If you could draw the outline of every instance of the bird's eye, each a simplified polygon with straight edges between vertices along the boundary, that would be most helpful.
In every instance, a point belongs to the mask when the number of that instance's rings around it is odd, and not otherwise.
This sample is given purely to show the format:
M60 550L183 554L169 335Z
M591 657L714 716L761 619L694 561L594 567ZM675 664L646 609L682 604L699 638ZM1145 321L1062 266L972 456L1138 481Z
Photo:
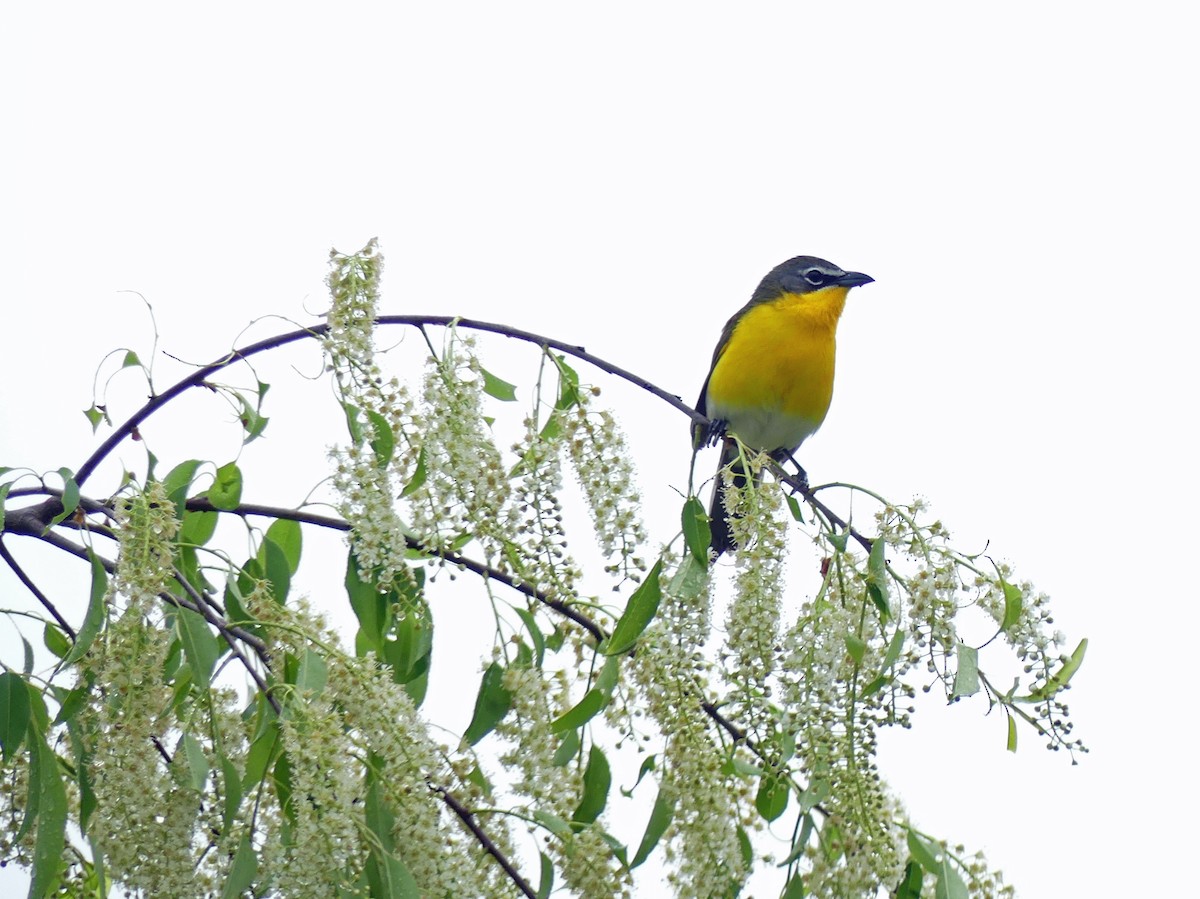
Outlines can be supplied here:
M805 280L810 284L814 286L820 286L826 281L826 275L821 270L813 268L808 270L803 273Z

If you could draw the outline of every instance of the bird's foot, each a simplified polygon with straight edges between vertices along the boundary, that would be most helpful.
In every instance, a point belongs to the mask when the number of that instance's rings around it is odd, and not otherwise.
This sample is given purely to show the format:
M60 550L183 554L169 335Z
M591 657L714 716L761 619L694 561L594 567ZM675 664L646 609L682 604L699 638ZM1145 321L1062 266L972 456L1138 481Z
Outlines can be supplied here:
M809 490L809 483L807 474L805 470L796 459L792 452L785 451L781 451L775 455L776 461L781 463L786 460L791 462L796 467L796 474L791 485L793 492L803 492L807 493Z
M710 419L705 432L704 446L715 446L726 436L728 427L728 421L724 419Z

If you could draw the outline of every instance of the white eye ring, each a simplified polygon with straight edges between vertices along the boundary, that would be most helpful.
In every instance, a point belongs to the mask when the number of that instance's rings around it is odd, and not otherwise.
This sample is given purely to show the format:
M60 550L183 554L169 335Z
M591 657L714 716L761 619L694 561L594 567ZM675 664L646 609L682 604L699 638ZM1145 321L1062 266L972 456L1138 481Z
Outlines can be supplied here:
M825 281L827 277L825 273L818 269L813 268L806 271L803 275L807 282L814 286L821 286Z

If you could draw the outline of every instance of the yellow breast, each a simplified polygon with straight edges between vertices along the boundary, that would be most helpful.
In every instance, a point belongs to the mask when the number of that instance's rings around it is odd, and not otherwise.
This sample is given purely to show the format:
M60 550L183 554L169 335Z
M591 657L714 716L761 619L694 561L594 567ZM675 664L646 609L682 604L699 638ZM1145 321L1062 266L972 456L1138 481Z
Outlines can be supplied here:
M849 288L838 286L802 294L785 294L775 300L752 307L739 319L710 376L706 396L709 417L727 420L731 431L751 447L766 451L781 449L793 450L820 427L828 410L833 392L837 322L843 309Z

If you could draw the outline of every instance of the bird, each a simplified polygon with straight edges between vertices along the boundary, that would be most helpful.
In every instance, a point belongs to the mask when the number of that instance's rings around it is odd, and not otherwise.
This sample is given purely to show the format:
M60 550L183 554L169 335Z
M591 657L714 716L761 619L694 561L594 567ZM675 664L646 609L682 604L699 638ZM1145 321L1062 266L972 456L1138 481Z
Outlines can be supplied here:
M735 485L744 485L746 477L735 436L748 448L767 453L778 461L794 460L794 453L823 423L832 399L835 364L836 330L849 290L875 281L863 272L848 271L816 256L796 256L775 267L763 278L748 303L727 321L717 344L696 408L709 421L692 423L693 449L722 442L722 452L709 510L711 537L710 547L715 558L735 547L725 503L725 484L720 471L731 465ZM802 478L804 470L796 463Z

